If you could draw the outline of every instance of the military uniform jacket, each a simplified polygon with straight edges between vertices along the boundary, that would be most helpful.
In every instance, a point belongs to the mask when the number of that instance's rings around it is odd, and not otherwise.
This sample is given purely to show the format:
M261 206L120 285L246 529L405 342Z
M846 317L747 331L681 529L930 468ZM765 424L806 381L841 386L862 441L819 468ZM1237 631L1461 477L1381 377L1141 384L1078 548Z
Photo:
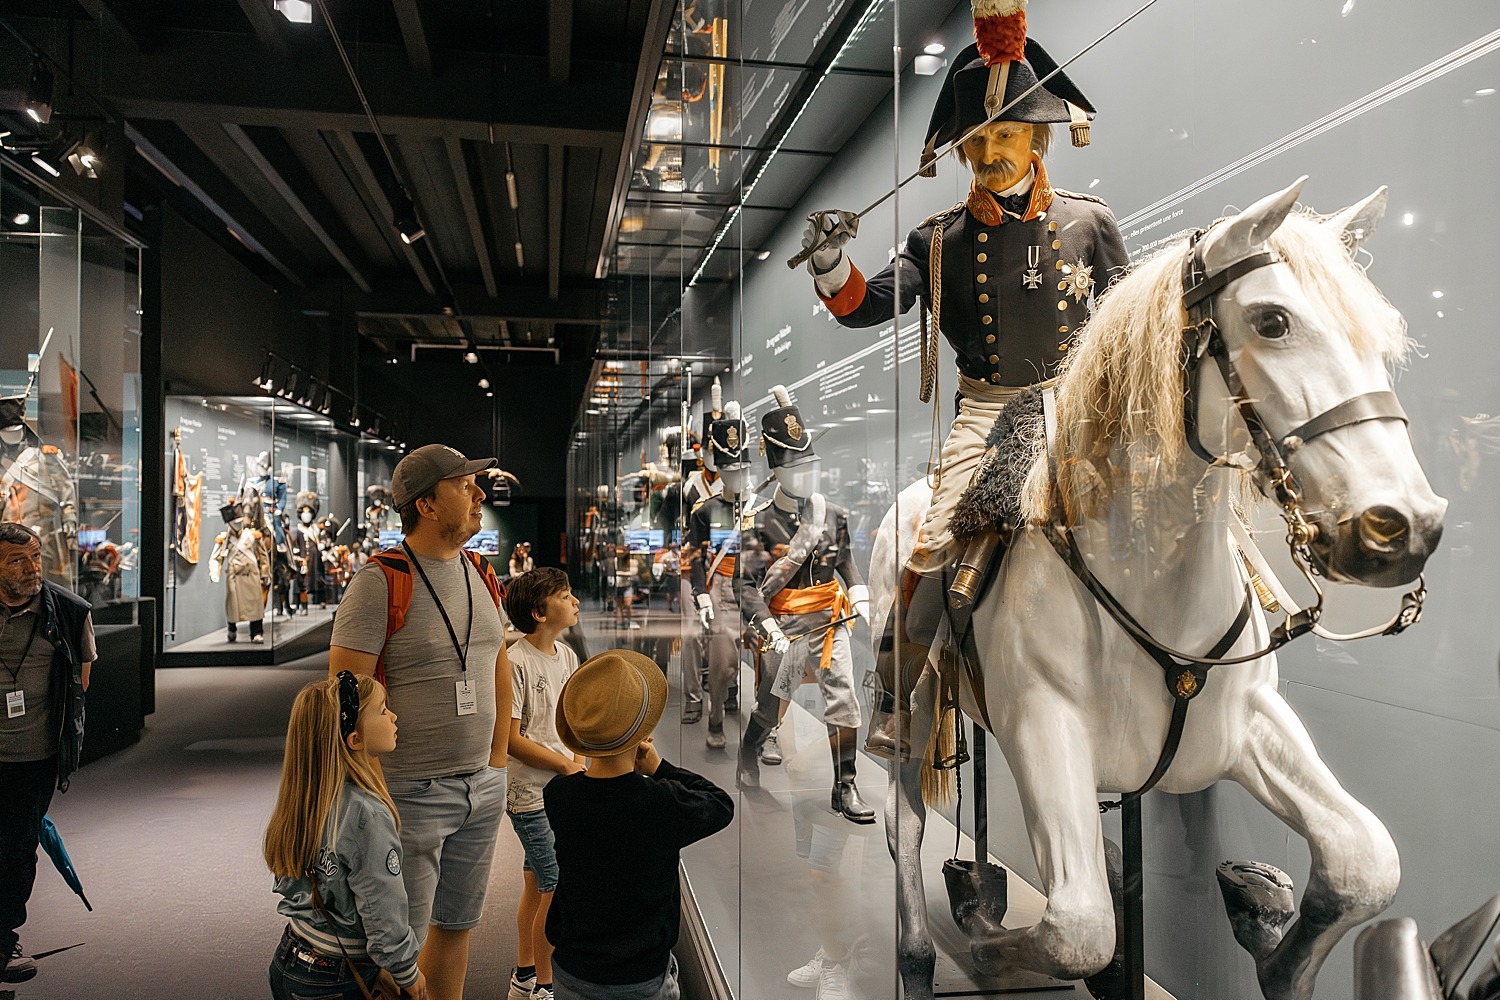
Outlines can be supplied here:
M709 571L718 555L712 544L713 530L736 529L735 504L720 492L701 500L693 509L688 529L689 552L689 577L694 597L708 593L711 582ZM723 544L729 551L720 565L720 572L733 569L740 540L737 534L728 538Z
M799 513L786 511L767 499L743 515L741 561L736 579L736 593L744 620L764 630L763 622L775 619L768 604L777 594L764 592L763 586L768 569L786 550L801 523ZM847 510L828 502L822 535L807 558L783 589L806 589L840 578L846 588L863 584L863 578L852 556Z
M935 290L930 255L935 232L942 225L940 328L957 354L958 368L965 376L994 385L1027 386L1052 377L1087 315L1089 295L1102 292L1127 263L1125 248L1112 213L1101 199L1052 189L1039 160L1034 160L1036 173L1029 207L1022 218L1003 214L997 224L987 224L974 214L975 197L927 220L910 232L900 254L900 301L904 311L920 297L930 311ZM821 297L841 325L863 328L887 322L894 317L897 283L895 263L866 280L855 267L845 287L832 297ZM1031 256L1036 259L1037 287L1026 287Z

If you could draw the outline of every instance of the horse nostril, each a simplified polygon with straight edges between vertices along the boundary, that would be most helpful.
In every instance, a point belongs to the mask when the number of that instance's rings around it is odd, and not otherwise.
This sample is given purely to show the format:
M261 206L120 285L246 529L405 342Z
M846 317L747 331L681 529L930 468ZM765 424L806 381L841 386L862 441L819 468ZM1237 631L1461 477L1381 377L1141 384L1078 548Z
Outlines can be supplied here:
M1375 505L1362 512L1355 520L1357 534L1361 547L1371 552L1387 554L1403 549L1410 530L1409 521L1401 512L1387 505Z

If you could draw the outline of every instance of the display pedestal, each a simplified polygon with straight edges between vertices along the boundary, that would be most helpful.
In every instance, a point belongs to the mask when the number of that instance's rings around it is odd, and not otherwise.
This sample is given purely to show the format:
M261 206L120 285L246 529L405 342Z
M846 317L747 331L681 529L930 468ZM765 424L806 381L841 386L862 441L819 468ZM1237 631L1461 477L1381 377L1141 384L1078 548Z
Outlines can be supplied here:
M98 657L91 669L89 689L86 696L86 721L81 763L87 764L139 742L146 715L154 710L155 637L157 633L154 599L144 599L138 602L126 602L98 607L93 612Z

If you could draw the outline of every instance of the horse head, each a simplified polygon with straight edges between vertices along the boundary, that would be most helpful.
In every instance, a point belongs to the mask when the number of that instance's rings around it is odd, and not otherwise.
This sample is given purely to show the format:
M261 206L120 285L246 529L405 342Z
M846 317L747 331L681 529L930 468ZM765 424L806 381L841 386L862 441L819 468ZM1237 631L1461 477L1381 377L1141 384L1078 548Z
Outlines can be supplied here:
M1433 492L1416 458L1405 419L1392 391L1391 370L1403 360L1409 345L1403 320L1354 262L1353 253L1374 230L1386 207L1386 188L1325 219L1292 212L1305 178L1213 226L1194 246L1197 284L1213 287L1216 279L1229 279L1189 319L1211 318L1209 326L1189 327L1189 336L1216 327L1218 341L1210 347L1229 393L1198 392L1196 425L1223 429L1222 454L1243 445L1248 430L1250 452L1258 453L1255 477L1262 492L1285 505L1293 496L1309 527L1306 547L1315 567L1329 579L1392 587L1415 580L1440 539L1446 502Z

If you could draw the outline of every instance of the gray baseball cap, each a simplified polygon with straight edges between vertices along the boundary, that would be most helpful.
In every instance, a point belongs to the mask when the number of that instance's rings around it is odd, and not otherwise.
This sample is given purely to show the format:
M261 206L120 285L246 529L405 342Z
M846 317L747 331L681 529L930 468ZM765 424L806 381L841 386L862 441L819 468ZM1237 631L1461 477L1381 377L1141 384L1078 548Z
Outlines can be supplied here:
M499 462L494 458L471 460L454 448L444 445L433 444L420 447L407 454L397 465L392 476L393 505L399 510L421 496L442 480L463 477L497 467Z

